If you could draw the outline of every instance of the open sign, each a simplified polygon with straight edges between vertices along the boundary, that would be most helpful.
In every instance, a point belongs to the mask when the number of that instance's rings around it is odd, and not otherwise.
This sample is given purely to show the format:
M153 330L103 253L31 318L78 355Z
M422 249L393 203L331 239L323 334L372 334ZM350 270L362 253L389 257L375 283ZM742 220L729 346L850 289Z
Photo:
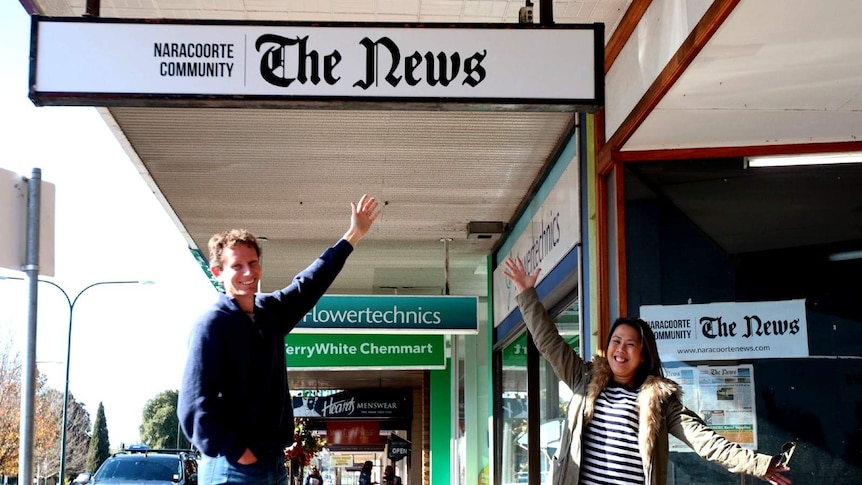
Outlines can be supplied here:
M387 442L387 455L390 460L397 461L406 457L410 453L411 447L411 443L407 440L401 438L393 433L390 436Z

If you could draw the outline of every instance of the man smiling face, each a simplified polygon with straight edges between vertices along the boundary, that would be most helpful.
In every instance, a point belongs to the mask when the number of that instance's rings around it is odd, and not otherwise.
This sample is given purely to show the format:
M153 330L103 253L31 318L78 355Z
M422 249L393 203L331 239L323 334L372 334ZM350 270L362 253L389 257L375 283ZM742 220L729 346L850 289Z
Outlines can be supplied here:
M243 243L239 243L224 249L221 259L221 268L217 267L210 268L213 274L224 287L226 295L235 298L243 310L247 312L253 311L254 300L261 274L261 269L258 254L252 246Z

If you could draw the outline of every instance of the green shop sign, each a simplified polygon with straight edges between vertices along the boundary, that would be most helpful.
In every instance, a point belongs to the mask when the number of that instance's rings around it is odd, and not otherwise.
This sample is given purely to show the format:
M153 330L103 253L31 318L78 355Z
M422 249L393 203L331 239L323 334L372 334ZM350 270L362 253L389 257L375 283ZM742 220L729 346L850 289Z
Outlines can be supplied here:
M526 368L527 364L527 333L525 332L503 349L503 364L504 368L512 368L521 367ZM579 335L563 335L563 337L575 351L579 349Z
M388 333L393 331L413 333L474 334L478 332L478 299L474 297L452 296L357 296L325 295L298 325L297 330L320 331L335 330L356 333Z
M445 337L440 335L342 334L291 334L286 335L285 341L286 363L288 368L294 370L307 370L323 369L332 370L397 368L398 369L445 369Z

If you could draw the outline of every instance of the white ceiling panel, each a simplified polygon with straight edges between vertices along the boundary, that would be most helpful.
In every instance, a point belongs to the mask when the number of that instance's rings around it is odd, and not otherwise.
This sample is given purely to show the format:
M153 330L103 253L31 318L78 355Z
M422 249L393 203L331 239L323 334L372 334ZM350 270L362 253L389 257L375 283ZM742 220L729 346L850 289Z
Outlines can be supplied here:
M846 141L862 140L862 112L858 109L862 100L862 42L857 20L862 17L862 3L854 0L832 0L823 4L823 8L813 8L806 0L743 0L734 10L715 35L670 89L625 146L623 150L637 150Z

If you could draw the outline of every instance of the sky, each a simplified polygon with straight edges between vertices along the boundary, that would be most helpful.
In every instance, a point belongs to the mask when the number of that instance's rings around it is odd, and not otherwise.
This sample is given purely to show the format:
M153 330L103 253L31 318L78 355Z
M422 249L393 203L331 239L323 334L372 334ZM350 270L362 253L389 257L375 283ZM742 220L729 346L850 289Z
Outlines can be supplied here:
M121 284L100 285L82 292L73 310L69 386L71 394L86 407L94 421L99 404L103 403L111 447L140 442L138 429L146 402L165 390L178 390L185 360L187 338L194 320L215 298L217 293L188 249L188 245L94 107L35 107L28 97L30 19L17 0L0 0L0 135L0 168L28 177L39 167L42 180L55 185L55 275L43 277L60 285L72 299L90 283L123 280L150 280L153 285ZM69 306L59 289L40 283L37 316L37 369L48 377L48 385L62 392L64 382ZM23 361L28 317L27 285L24 281L0 280L0 339L11 338ZM0 274L23 277L23 273L0 268Z

